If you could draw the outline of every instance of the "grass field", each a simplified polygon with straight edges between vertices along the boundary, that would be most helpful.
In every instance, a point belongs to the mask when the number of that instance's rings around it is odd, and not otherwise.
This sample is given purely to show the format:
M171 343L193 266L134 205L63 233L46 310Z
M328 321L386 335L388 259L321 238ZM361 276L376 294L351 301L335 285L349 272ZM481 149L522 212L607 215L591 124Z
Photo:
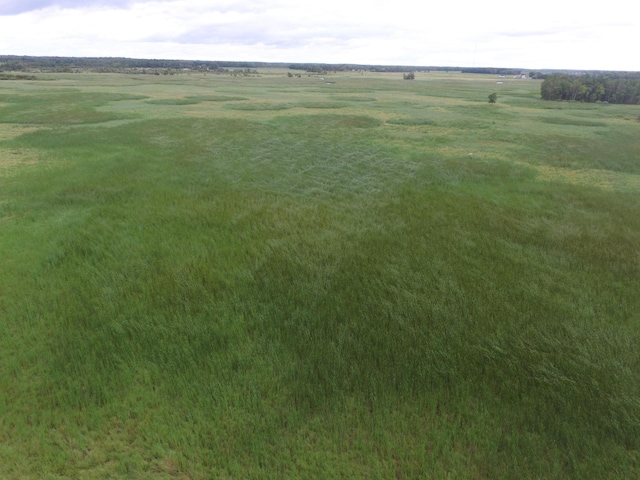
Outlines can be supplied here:
M448 73L418 73L415 81L404 81L401 74L350 73L289 78L284 71L245 77L206 75L144 76L81 74L41 75L37 81L0 81L0 479L140 479L281 478L640 479L640 112L637 106L545 102L539 99L540 82ZM488 94L498 92L497 104L488 104Z

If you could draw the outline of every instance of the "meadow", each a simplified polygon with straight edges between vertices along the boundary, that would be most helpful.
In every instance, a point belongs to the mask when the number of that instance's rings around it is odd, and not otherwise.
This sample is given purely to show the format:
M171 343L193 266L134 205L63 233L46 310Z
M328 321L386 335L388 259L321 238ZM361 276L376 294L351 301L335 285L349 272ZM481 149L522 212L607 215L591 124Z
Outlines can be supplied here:
M289 478L640 479L640 127L638 106L542 101L538 81L456 73L418 73L412 82L398 74L350 73L288 77L285 71L262 71L259 76L182 75L38 74L36 80L4 80L0 88L0 478L41 479L276 479ZM491 92L498 92L497 104L487 103Z

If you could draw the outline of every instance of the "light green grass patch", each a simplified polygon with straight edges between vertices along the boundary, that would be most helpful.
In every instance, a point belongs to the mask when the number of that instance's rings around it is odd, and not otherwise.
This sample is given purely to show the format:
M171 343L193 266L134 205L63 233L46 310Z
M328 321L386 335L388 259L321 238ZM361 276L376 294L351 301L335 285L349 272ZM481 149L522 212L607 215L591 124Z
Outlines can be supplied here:
M558 168L550 166L536 166L535 168L540 178L549 181L559 181L581 186L602 188L606 190L636 192L640 190L640 175L630 174L604 170L590 169L582 169L578 170Z
M11 171L19 167L32 166L40 163L41 159L38 151L34 150L30 151L23 149L18 150L0 149L0 175L6 175L11 173Z

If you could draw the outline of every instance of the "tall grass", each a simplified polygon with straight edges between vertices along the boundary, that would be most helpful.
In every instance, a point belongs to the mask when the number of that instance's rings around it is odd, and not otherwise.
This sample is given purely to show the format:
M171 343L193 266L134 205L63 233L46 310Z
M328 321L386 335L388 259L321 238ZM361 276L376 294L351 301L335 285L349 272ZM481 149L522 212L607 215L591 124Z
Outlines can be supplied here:
M394 76L336 76L330 86L315 78L289 79L284 74L247 78L185 77L131 81L127 77L90 76L79 86L74 76L41 83L6 82L2 89L0 159L19 151L33 160L8 163L0 172L0 440L0 475L12 478L308 478L312 477L399 478L632 478L639 473L640 389L638 346L640 201L633 184L638 142L629 107L550 104L538 100L537 82L506 82L496 105L486 105L486 92L496 86L484 78L456 74L423 76L410 83ZM617 172L625 187L566 181L582 171ZM61 101L60 85L83 90L76 103L66 95L61 120L52 115ZM45 113L32 119L22 113L40 109Z

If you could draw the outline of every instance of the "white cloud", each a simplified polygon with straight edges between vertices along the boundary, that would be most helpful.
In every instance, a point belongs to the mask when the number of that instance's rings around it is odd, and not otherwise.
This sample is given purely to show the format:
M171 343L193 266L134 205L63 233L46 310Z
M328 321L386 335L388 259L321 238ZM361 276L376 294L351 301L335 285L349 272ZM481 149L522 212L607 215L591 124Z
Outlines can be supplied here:
M0 9L0 49L3 53L21 55L108 56L229 60L477 66L506 66L532 68L571 68L640 70L640 60L632 51L639 42L640 23L637 6L616 0L624 14L614 16L624 20L613 23L597 9L576 8L575 4L546 0L524 6L507 0L440 2L418 5L413 0L369 1L231 0L4 0ZM607 9L617 11L610 1Z
M95 5L100 5L107 6L111 8L118 7L122 7L131 4L133 0L4 0L0 5L0 15L13 15L38 10L50 8L84 8Z

